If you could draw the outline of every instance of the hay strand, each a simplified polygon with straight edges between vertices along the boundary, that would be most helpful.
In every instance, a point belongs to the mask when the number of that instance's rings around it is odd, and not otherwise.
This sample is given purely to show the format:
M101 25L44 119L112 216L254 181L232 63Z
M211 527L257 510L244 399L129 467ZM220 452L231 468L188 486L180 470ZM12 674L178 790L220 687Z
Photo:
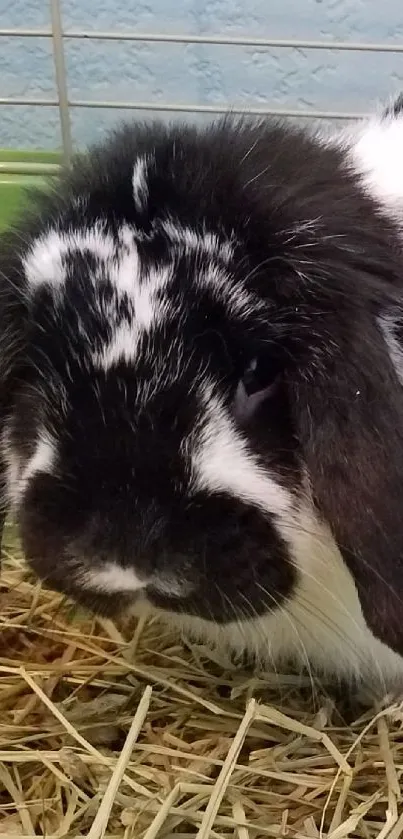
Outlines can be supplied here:
M291 718L273 708L266 706L261 706L259 710L259 717L269 720L278 726L312 739L322 742L329 753L335 760L342 771L347 775L351 775L351 768L346 760L332 742L327 734L321 731L317 731L314 727L306 725L297 720Z
M208 839L212 827L220 805L224 795L239 754L245 740L246 735L254 719L256 712L256 703L253 698L249 702L243 718L237 730L232 742L231 747L225 760L212 792L199 830L196 839Z
M134 745L137 740L145 720L149 707L151 698L152 688L147 686L144 692L132 722L124 745L118 759L99 809L86 839L103 839L116 794L124 775L132 753Z

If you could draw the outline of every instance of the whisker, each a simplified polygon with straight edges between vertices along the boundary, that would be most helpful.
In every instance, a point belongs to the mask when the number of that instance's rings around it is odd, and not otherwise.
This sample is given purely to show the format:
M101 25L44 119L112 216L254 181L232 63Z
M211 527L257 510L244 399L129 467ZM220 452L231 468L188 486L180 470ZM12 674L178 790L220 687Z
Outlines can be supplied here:
M318 532L313 529L311 530L304 525L301 525L296 519L295 523L289 522L282 522L282 528L285 532L288 530L293 533L298 532L303 533L313 538L317 544L329 550L329 542L320 536ZM378 570L373 568L371 564L362 555L356 555L355 558L382 583L386 586L389 592L402 607L403 605L403 598L396 592L392 586ZM334 540L335 547L339 552L344 563L352 578L354 578L343 558L343 550L349 550L348 546ZM320 561L326 565L325 557L315 557L315 561Z
M276 597L263 586L257 582L257 586L268 599L273 602L275 606L283 615L290 625L296 637L298 643L302 651L303 659L305 662L311 685L312 691L312 698L315 699L314 680L310 662L307 650L296 625L293 619L285 608L278 602Z
M253 627L257 629L255 645L255 659L259 666L262 667L263 660L260 651L262 643L266 653L268 652L272 668L276 676L279 677L279 673L277 669L277 664L267 638L264 634L262 629L259 623ZM239 592L241 596L246 602L250 611L251 615L258 619L260 617L255 607L250 600L243 592ZM273 609L269 607L270 614L273 614ZM260 647L258 644L258 640L260 640Z

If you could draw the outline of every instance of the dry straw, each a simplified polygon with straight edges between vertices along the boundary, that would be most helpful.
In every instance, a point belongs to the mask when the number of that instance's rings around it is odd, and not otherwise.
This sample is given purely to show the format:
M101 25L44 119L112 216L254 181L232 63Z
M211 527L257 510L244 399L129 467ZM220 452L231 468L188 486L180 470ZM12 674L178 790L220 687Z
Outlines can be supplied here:
M96 839L260 839L277 836L292 839L398 839L403 836L402 776L403 772L403 709L396 704L370 710L354 709L324 685L312 684L308 678L289 675L244 673L218 653L181 642L155 621L144 619L133 627L121 627L72 612L70 606L28 576L13 533L8 527L0 587L0 839L33 836L60 839L67 836Z

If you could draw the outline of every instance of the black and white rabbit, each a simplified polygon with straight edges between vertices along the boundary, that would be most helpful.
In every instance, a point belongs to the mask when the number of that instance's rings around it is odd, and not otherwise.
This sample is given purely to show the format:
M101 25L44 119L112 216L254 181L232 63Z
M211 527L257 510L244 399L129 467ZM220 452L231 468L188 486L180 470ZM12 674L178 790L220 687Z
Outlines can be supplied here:
M403 683L403 115L399 101L379 115L330 137L277 122L227 118L207 127L130 124L74 163L46 193L39 195L0 245L0 396L4 502L16 515L28 563L47 584L100 613L114 616L127 609L155 608L196 637L255 654L266 665L290 658L341 677Z

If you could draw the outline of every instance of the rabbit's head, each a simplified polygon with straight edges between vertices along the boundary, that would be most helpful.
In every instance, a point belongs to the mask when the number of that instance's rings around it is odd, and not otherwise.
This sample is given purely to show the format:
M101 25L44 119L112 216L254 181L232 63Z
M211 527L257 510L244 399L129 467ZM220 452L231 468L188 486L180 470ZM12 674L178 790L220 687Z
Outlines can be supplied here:
M3 240L1 257L0 372L5 497L17 516L28 562L47 583L101 613L113 615L140 602L177 616L191 628L271 650L271 654L310 651L309 634L317 657L339 669L354 655L347 647L336 661L343 636L403 652L401 601L403 593L403 399L396 356L399 337L387 330L402 292L399 225L368 187L347 142L329 142L282 124L223 121L206 129L127 126L75 164Z

